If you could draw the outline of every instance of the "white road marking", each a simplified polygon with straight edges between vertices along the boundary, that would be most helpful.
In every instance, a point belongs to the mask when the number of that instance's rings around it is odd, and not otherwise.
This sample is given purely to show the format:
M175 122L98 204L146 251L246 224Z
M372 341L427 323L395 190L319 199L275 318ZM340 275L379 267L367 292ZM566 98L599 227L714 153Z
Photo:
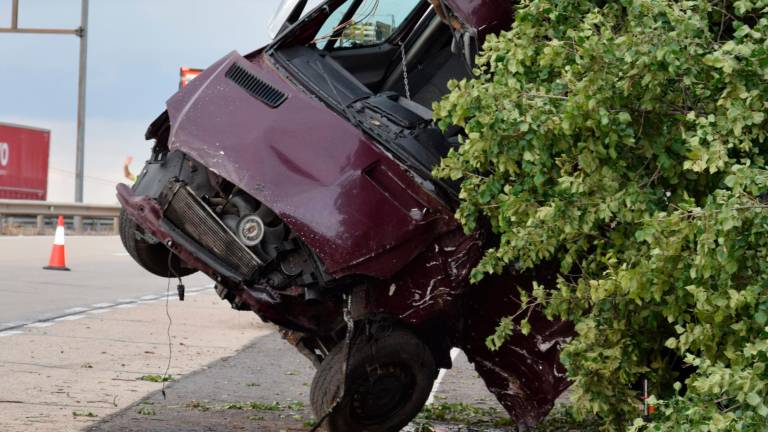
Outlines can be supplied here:
M15 331L10 331L0 332L0 337L6 337L15 335L23 333L22 331L17 331L13 330Z
M434 382L432 390L426 403L427 406L433 403L436 394L444 377L447 372L447 369L440 369L438 376ZM450 352L451 361L453 362L460 351L458 348L453 348Z
M87 317L84 315L69 315L71 316L67 316L55 319L54 321L72 321L81 319Z
M93 314L101 314L106 313L110 311L110 309L97 309L89 311L86 313Z
M15 322L6 323L5 322L4 327L16 327L25 325L30 323L30 321L13 321Z
M105 302L93 304L89 307L76 307L68 309L62 312L64 314L76 314L66 316L52 320L42 320L33 322L29 321L17 321L1 324L0 328L20 327L23 326L27 328L43 328L51 326L56 322L63 321L72 321L81 319L87 316L83 314L103 314L115 309L124 309L133 308L141 304L151 304L165 299L166 294L146 295L138 299L119 299L112 303ZM207 285L194 287L187 289L187 296L196 296L215 287L214 283ZM0 332L0 337L9 336L23 333L23 331L13 330ZM176 293L169 293L167 297L171 298L176 297Z
M50 322L38 322L36 323L32 323L25 326L27 328L42 328L49 327L54 325L54 323Z

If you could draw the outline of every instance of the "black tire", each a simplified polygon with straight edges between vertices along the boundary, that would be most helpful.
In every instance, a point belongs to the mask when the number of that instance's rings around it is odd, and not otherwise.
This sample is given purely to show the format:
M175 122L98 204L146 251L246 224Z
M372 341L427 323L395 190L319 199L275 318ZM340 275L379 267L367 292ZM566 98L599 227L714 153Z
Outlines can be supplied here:
M181 259L170 251L166 246L161 243L150 243L138 236L137 233L141 234L143 231L121 208L119 221L120 227L120 236L123 244L126 250L133 259L143 268L153 274L162 277L183 277L194 273L198 270L192 268L186 267ZM169 265L169 254L170 256L170 268Z
M334 408L333 405L342 390L343 373L346 351L344 343L339 343L322 362L313 380L310 393L310 400L316 418L320 419L333 407L323 425L331 432L396 432L405 426L419 413L429 396L437 371L434 359L429 349L411 332L401 329L394 329L384 334L356 338L349 356L348 379L344 395Z

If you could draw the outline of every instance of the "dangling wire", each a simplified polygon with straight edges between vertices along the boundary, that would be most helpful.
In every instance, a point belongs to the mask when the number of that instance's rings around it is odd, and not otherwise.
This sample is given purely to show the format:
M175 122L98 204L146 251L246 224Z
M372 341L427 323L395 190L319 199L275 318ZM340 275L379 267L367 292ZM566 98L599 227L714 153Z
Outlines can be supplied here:
M173 321L169 309L170 290L171 280L170 276L167 280L167 284L165 300L165 310L168 321L167 331L168 347L169 356L165 371L161 377L162 386L161 391L164 399L166 399L166 393L165 389L166 383L169 379L168 375L171 365L173 352L172 347L171 329ZM168 263L168 270L178 279L181 286L181 279L175 271L172 265L173 252L169 250Z
M357 24L363 22L375 14L378 10L379 4L379 0L374 0L369 9L362 13L362 18L355 18L354 16L348 20L334 27L329 34L315 37L315 39L310 43L315 44L324 40L333 41L343 39L343 29ZM362 4L355 13L360 15L360 10L366 8L368 4ZM342 36L336 37L332 36L340 31L342 31Z

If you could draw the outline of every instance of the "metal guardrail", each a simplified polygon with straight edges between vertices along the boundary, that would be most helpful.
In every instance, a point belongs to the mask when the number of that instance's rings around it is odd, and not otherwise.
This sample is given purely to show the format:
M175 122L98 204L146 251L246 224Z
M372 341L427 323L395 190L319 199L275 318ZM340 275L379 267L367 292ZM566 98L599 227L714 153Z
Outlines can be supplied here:
M92 226L104 226L100 221L108 220L113 232L117 232L119 228L119 221L120 207L116 205L87 204L20 200L0 200L0 231L2 231L2 225L7 224L12 225L14 216L20 221L31 217L35 219L35 232L42 233L46 227L46 219L56 218L60 215L70 219L75 233L83 233L85 225ZM84 224L84 220L91 222Z
M13 216L17 215L70 216L93 217L119 217L120 206L116 205L105 205L74 203L66 203L42 201L16 200L0 200L0 214Z

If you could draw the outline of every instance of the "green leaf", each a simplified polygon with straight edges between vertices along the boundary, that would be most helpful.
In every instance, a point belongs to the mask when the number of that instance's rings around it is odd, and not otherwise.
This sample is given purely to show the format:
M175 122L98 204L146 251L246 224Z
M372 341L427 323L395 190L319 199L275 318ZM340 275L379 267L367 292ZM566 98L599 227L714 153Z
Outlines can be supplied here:
M756 405L762 404L762 399L757 393L753 392L748 394L746 398L746 402L753 406L758 406Z

